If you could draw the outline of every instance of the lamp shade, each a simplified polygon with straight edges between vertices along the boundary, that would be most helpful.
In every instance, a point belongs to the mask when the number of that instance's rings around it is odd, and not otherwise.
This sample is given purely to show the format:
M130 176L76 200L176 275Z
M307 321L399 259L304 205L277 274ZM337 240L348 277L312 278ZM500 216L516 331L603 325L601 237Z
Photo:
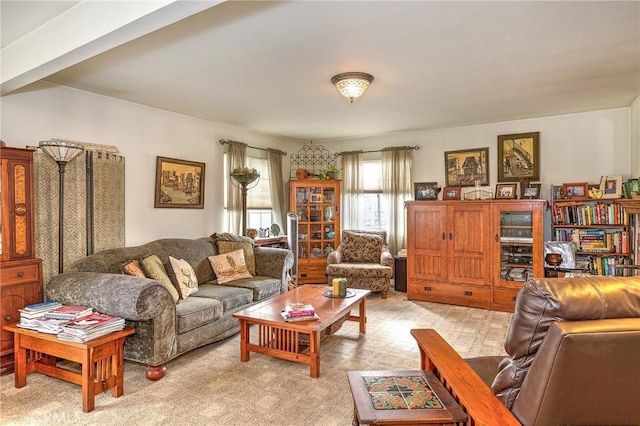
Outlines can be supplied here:
M48 141L41 141L38 146L49 156L55 161L59 163L65 164L67 163L84 151L84 146L78 143L52 139Z
M352 103L354 98L355 99L362 96L374 79L373 75L361 72L348 72L335 75L331 78L331 82L344 97L348 98Z

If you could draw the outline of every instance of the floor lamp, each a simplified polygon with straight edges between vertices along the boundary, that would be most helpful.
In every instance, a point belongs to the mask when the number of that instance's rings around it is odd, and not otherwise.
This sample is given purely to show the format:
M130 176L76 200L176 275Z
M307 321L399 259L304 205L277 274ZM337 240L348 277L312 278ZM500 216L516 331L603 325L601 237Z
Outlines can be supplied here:
M247 223L247 191L257 185L259 181L260 175L255 169L237 169L231 173L232 181L237 183L233 184L241 189L242 203L242 235L246 237ZM250 188L249 185L253 185Z
M39 147L58 164L59 172L59 180L58 235L58 270L59 274L63 273L64 233L64 176L66 164L83 152L84 148L81 144L55 140L43 141L39 143Z

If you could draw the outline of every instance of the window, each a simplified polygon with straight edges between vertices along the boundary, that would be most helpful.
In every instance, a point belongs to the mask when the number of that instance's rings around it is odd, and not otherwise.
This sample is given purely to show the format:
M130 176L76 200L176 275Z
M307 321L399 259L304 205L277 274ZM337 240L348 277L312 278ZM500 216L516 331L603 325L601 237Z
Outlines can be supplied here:
M359 228L366 230L371 229L385 229L386 225L386 206L383 202L382 185L382 165L381 160L363 160L364 183L363 194L361 194L358 204L361 210L359 216L360 219Z
M250 157L246 157L247 167L254 168L260 173L260 178L257 185L250 188L247 193L247 228L269 228L273 222L272 217L272 205L270 189L270 183L268 163L266 158ZM227 165L226 153L225 152L223 162L224 166L225 188L229 178L229 173L226 169ZM226 210L227 204L227 194L224 190L224 204Z

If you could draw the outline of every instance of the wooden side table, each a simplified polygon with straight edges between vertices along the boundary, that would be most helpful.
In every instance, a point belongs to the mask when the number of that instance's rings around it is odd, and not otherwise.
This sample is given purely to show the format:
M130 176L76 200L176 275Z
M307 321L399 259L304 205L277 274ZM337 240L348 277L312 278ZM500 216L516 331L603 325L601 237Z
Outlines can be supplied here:
M84 412L91 412L95 407L95 394L111 388L113 397L119 397L124 393L123 388L124 369L123 356L123 346L126 336L133 334L134 330L130 328L114 332L90 341L84 344L60 340L54 335L23 329L14 324L2 326L5 330L14 333L15 377L15 388L25 387L27 380L27 375L36 372L77 384L82 386L82 408ZM61 358L81 364L81 373L56 366L56 358Z
M357 426L363 424L386 425L422 425L426 424L455 425L461 424L467 421L466 414L431 371L418 370L414 371L349 371L347 375L354 402L354 416L352 425Z

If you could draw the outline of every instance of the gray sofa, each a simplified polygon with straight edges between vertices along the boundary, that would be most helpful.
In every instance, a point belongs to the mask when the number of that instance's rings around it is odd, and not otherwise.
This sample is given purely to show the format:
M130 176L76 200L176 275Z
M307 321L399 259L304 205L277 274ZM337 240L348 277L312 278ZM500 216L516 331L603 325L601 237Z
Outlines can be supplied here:
M210 343L222 340L239 332L238 321L231 315L256 303L287 291L287 275L293 264L293 256L290 250L276 248L254 247L256 272L253 278L247 278L220 285L215 282L215 275L207 256L217 255L215 240L209 237L195 239L161 239L139 246L106 250L89 256L67 267L64 273L53 277L45 287L45 298L66 304L90 306L103 313L124 317L127 326L135 328L135 333L126 339L123 358L148 365L146 376L152 380L158 380L166 374L165 363L186 352ZM166 265L169 256L186 260L195 271L199 284L198 291L176 304L167 289L155 280L121 274L121 265L130 260L139 258L154 253Z

